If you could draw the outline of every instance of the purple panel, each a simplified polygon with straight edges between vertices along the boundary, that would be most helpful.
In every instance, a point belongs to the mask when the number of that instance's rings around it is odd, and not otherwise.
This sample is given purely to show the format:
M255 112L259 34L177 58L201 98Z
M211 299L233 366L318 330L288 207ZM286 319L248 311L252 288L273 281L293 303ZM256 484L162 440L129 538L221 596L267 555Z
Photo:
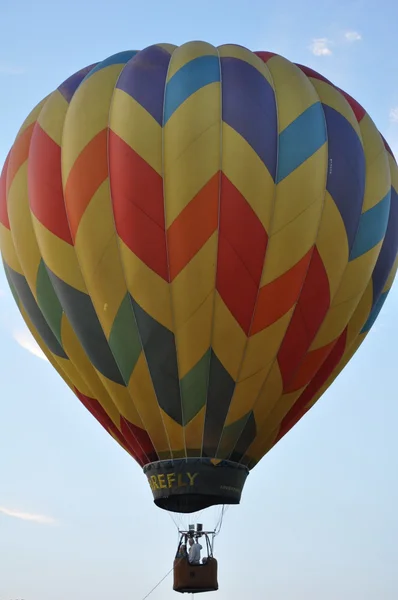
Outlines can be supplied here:
M146 109L160 125L162 125L163 117L164 92L169 63L171 58L171 54L159 46L153 45L143 50L128 62L121 73L116 87L127 93Z
M396 190L392 186L391 191L391 197L390 210L388 224L382 247L372 275L373 285L373 306L376 304L386 282L398 252L398 195Z
M360 218L364 196L365 184L365 158L363 148L356 132L342 114L327 105L323 105L327 128L328 138L329 167L326 187L333 199L340 213L344 223L347 235L349 248L351 250L354 241Z
M58 88L58 90L69 104L75 92L83 80L90 71L95 67L97 63L95 63L77 72L71 76L61 84Z
M276 172L278 143L277 119L276 104L274 92L267 80L257 69L243 60L225 56L221 59L222 111L223 121L239 133L250 145L258 155L275 181Z

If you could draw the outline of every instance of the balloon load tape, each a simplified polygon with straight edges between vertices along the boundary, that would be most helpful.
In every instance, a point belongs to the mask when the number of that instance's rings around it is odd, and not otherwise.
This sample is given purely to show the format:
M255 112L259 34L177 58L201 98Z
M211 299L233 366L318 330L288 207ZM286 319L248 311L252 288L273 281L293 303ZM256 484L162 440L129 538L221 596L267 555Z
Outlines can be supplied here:
M155 504L159 507L172 512L189 513L198 511L213 505L224 504L239 504L243 488L249 471L246 466L229 461L216 461L204 458L189 458L185 459L156 461L143 467L153 494Z

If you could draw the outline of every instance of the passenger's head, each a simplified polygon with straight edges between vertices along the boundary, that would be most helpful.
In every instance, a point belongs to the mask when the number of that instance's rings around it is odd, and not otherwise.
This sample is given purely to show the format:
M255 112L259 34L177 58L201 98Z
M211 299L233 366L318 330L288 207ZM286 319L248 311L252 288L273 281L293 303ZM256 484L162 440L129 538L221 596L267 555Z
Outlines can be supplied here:
M186 545L184 544L182 544L180 549L182 553L186 553Z
M189 544L191 547L194 543L194 539L193 538L189 538Z

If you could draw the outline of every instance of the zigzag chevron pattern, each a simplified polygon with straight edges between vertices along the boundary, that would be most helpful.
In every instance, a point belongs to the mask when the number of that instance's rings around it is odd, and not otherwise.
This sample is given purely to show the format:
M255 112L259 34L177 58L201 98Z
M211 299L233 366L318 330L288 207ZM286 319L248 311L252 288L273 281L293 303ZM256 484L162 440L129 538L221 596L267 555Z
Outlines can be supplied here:
M191 42L179 47L166 44L116 54L71 76L34 109L20 129L4 166L0 182L0 243L7 279L24 320L52 365L94 417L141 466L158 459L200 456L241 462L251 468L293 427L330 386L368 334L392 286L398 265L398 167L390 149L363 108L352 98L316 72L268 52L252 52L240 46Z

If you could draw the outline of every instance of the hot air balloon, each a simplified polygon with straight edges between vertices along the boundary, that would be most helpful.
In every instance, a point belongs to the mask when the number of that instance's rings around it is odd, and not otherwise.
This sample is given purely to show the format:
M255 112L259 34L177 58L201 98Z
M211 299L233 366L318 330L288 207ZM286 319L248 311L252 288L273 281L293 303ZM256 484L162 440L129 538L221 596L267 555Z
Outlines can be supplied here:
M249 471L296 424L330 386L364 340L377 317L396 275L398 242L398 168L392 152L367 113L358 102L315 71L269 52L253 52L241 46L189 42L179 47L162 44L116 54L71 76L33 109L19 131L2 171L0 194L0 239L5 272L16 302L34 338L65 382L110 435L143 467L157 507L187 514L213 505L238 504Z

